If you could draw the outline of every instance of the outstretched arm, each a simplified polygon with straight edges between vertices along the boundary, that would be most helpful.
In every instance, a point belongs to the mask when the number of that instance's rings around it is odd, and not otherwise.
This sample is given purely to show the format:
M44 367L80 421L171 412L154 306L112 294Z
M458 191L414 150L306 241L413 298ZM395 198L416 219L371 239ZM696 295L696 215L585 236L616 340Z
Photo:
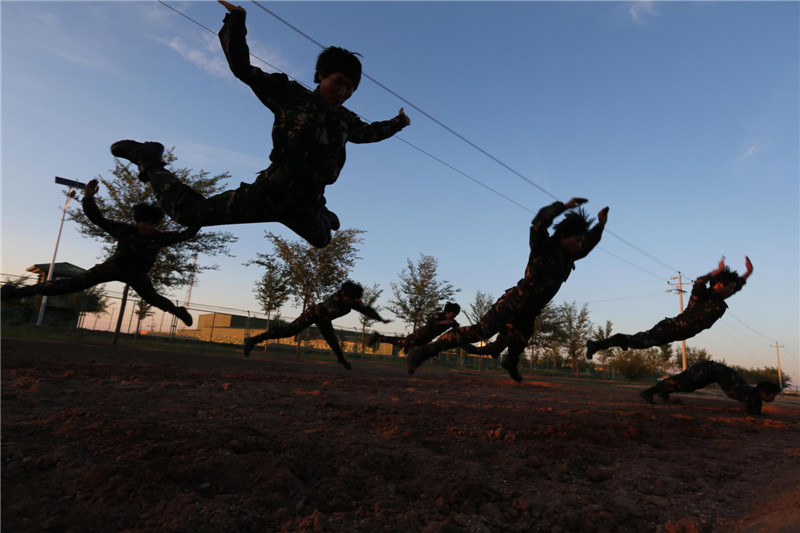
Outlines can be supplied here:
M404 112L403 108L400 108L398 115L389 120L369 123L364 122L354 113L348 110L349 115L348 141L358 144L377 142L384 140L392 136L410 124L410 119Z
M725 256L722 256L719 262L718 267L705 275L699 277L695 279L694 284L694 288L703 287L708 283L708 281L721 272L725 269Z
M202 226L192 226L178 232L165 232L161 234L162 238L161 245L166 246L186 241L195 236L200 230Z
M582 246L575 258L575 260L580 259L588 255L601 239L603 230L607 222L608 217L609 207L607 206L597 213L597 223L590 229Z
M391 322L391 320L384 319L378 314L376 310L369 306L364 304L360 299L353 304L352 308L362 314L368 317L381 322L386 323Z
M90 221L111 235L117 237L121 227L128 226L126 224L109 220L104 217L100 211L94 199L99 190L99 184L97 179L92 179L86 186L84 190L84 196L82 202L82 207L85 214Z

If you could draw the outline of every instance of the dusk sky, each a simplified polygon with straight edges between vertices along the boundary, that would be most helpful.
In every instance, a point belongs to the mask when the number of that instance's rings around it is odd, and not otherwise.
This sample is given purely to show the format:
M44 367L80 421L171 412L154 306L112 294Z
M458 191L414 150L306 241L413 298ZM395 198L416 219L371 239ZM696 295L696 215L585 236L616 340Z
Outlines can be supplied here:
M376 144L348 145L348 159L338 181L326 189L328 207L339 215L343 227L366 230L352 278L368 287L378 282L384 305L407 260L430 254L439 260L439 276L460 290L456 300L466 308L479 290L498 297L524 274L530 221L541 206L581 195L590 214L610 205L607 232L596 250L581 262L553 301L587 304L595 325L612 321L614 332L635 333L679 312L678 295L666 291L679 272L687 282L714 269L721 257L742 274L747 254L756 268L744 289L728 300L729 312L713 327L686 342L709 351L714 359L748 367L776 366L775 342L779 342L783 371L798 381L800 342L800 45L800 3L784 2L244 2L253 64L267 71L281 70L310 88L319 45L338 45L362 54L365 78L346 106L367 121L391 119L402 106L413 123L394 138ZM110 176L114 163L108 147L118 139L156 140L174 149L178 166L232 175L228 187L251 181L268 163L272 114L229 71L216 36L226 10L216 2L2 2L2 274L16 276L33 264L50 262L64 200L64 188L54 183L54 175L81 181ZM263 271L242 264L271 249L265 231L296 239L288 229L275 223L223 227L238 237L230 258L200 258L200 262L219 264L219 271L203 274L192 292L192 303L259 312L253 289ZM81 238L74 223L65 223L57 260L88 268L100 260L101 242ZM402 332L406 325L397 319L379 330ZM357 324L353 312L335 325ZM298 310L287 306L284 316L296 316Z

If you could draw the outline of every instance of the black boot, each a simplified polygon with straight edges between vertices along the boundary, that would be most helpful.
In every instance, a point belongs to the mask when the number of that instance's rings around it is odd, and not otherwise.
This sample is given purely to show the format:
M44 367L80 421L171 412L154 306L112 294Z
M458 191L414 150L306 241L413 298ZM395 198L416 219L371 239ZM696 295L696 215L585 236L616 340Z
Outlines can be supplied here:
M243 352L245 357L249 357L250 353L255 346L259 342L256 337L246 337L243 344Z
M423 346L415 347L409 350L406 357L407 370L409 374L414 374L416 369L427 359L433 355L433 350L429 346L431 345L425 345Z
M519 383L523 381L523 378L521 374L518 369L518 358L511 358L507 355L501 359L501 366L506 369L510 376L514 381Z
M111 145L111 153L116 157L128 160L138 166L140 172L139 177L140 181L146 183L150 180L147 175L147 171L157 169L164 168L164 164L162 158L164 150L164 146L157 142L146 142L142 143L131 140L120 140Z
M193 320L192 316L185 307L182 306L177 308L174 314L179 318L185 323L187 327L191 327Z

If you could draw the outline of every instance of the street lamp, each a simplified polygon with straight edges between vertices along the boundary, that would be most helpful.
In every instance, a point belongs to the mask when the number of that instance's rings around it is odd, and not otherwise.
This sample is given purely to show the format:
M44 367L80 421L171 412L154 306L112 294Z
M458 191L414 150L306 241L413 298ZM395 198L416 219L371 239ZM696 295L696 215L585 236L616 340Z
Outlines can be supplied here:
M73 189L85 189L86 184L76 181L55 176L55 183L68 186L67 197L62 214L56 241L46 281L48 282L52 280L56 257L63 225L69 202L76 194ZM47 301L47 295L43 295L36 326L40 326L42 323Z

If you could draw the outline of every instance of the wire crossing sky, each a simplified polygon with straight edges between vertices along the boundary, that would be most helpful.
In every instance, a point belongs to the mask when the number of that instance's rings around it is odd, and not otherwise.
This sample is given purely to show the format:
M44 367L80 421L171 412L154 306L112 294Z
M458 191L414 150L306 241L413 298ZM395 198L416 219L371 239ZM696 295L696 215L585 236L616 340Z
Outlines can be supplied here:
M425 254L439 259L439 275L460 289L459 304L468 305L478 290L496 297L521 277L528 254L527 234L532 214L555 198L586 197L590 214L610 205L606 236L596 251L581 261L554 301L586 301L595 325L612 321L614 330L632 334L679 312L677 295L666 292L665 281L680 271L687 281L711 271L722 256L741 273L747 254L756 268L744 289L729 300L730 309L717 326L687 341L730 363L751 365L754 357L774 367L776 339L789 361L797 361L800 302L798 156L798 5L793 2L499 2L260 2L243 4L248 10L248 43L267 71L279 70L311 88L319 42L359 51L371 84L362 84L346 106L369 120L389 119L404 105L412 123L399 137L370 145L348 145L348 160L338 181L326 189L328 204L345 226L367 230L353 278L366 285L379 284L387 301L391 285L407 262ZM177 165L232 175L229 186L252 181L268 160L272 114L229 71L216 36L226 10L216 2L6 2L2 2L3 194L3 273L20 275L32 264L50 261L64 192L52 183L54 175L85 181L99 175L110 178L109 144L121 138L156 140L176 149ZM192 292L193 301L239 309L258 309L252 290L262 272L242 264L269 249L264 230L295 238L279 224L237 226L233 259L219 258L220 271L204 274ZM67 223L57 258L87 268L98 260L100 243L83 240ZM583 294L601 290L615 293L587 300ZM25 236L13 230L25 219ZM401 332L406 325L396 322L387 326Z

